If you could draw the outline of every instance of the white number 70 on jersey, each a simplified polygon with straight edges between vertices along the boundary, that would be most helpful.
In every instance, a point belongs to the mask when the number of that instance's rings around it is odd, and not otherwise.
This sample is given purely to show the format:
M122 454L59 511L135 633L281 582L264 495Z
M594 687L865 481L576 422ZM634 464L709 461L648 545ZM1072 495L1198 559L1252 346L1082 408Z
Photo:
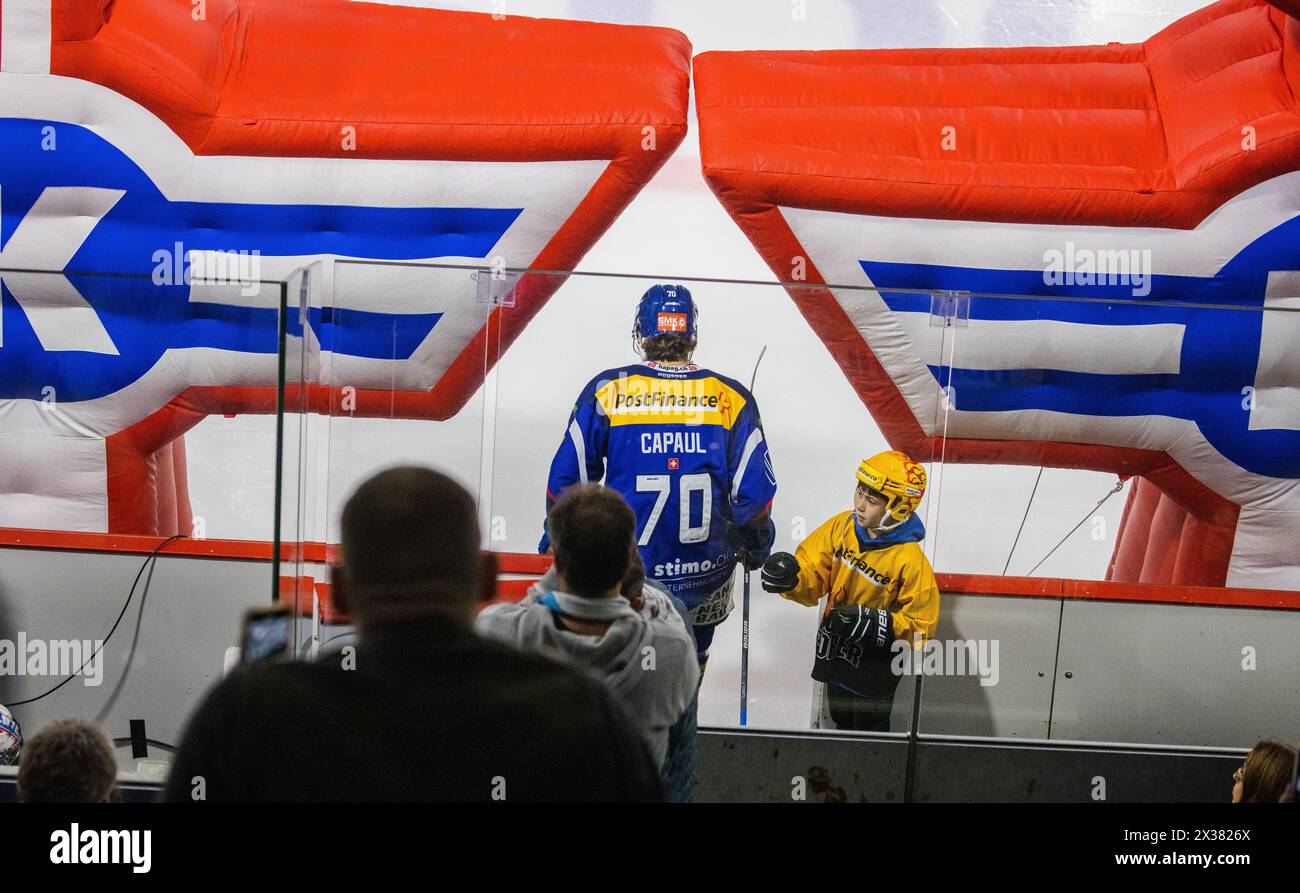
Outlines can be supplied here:
M678 479L679 528L678 535L680 544L688 544L707 541L710 529L712 490L710 475L706 473L682 474ZM638 546L648 545L668 499L674 478L670 475L637 475L635 489L639 492L657 492L656 502L638 542ZM702 492L702 512L701 523L695 527L690 524L691 493Z

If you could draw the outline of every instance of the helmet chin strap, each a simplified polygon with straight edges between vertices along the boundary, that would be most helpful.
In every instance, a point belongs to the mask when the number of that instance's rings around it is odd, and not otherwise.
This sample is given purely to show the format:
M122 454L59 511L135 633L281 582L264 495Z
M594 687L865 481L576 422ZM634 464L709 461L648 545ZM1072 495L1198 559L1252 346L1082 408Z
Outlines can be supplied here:
M901 520L895 519L887 513L886 516L889 520L883 519L876 529L881 531L888 532L892 531L906 522L906 518Z
M888 532L892 531L906 522L907 518L899 519L894 518L893 513L893 509L900 498L896 496L892 496L889 502L886 506L885 512L881 520L876 529L884 532Z
M892 510L900 498L896 496L889 496L881 520L877 524L867 530L870 534L877 531L887 533L892 531L901 525L906 522L907 518L900 520L893 518ZM910 512L908 516L910 518Z

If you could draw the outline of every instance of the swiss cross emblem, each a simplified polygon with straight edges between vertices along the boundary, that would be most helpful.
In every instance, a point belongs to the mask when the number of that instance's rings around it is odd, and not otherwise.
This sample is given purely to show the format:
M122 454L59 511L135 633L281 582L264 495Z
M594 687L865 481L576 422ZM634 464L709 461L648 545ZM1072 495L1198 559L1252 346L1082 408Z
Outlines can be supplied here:
M668 461L668 466L669 470L677 470L679 467L679 458L670 458Z

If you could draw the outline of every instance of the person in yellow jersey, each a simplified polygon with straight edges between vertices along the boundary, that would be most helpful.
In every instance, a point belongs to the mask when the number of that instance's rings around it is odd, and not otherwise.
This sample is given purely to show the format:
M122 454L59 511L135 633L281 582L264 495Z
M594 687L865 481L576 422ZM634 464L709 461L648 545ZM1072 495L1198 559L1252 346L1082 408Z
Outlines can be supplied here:
M857 468L853 509L834 515L797 546L796 553L776 552L763 563L762 588L804 605L815 606L826 598L817 638L813 678L824 684L826 705L836 728L864 731L887 731L899 677L890 667L899 640L918 650L935 633L939 615L939 594L933 570L920 545L926 531L915 511L926 489L925 469L900 451L887 451L863 460Z

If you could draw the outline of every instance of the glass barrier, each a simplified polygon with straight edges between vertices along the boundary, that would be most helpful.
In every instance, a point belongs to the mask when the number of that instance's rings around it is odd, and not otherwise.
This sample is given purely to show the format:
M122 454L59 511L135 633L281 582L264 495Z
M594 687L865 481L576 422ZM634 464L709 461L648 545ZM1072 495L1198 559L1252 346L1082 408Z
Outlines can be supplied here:
M231 256L229 270L195 267L195 257L158 252L152 274L1 269L0 306L0 639L0 699L30 735L56 719L75 717L99 720L123 749L131 744L132 719L143 719L150 742L175 743L197 694L218 678L240 640L240 619L246 608L271 604L278 590L271 559L278 475L292 463L277 461L277 431L287 353L278 336L286 294L283 282L264 279L246 258ZM287 493L290 516L305 494L296 487ZM297 529L285 522L286 539L297 539ZM124 769L132 751L118 752Z
M698 343L689 361L722 377L728 391L734 383L753 395L777 487L772 509L776 551L791 551L834 513L850 506L856 462L885 444L843 377L782 288L754 283L688 283L698 309ZM572 458L570 415L585 387L603 374L613 380L610 400L656 399L658 385L638 377L642 361L631 336L638 298L652 285L669 279L577 275L549 283L555 294L504 355L495 372L495 441L491 516L496 524L492 548L507 552L537 552L550 490L576 473L559 467ZM749 421L737 419L738 434L703 415L685 422L667 411L629 417L633 438L624 436L607 468L642 519L639 533L647 574L673 591L700 622L697 645L706 646L708 658L698 700L701 724L736 727L740 719L745 574L714 572L714 564L733 565L724 534ZM813 713L812 664L819 612L762 590L756 573L749 575L749 625L745 709L748 728L808 729ZM766 474L742 474L744 488L764 499ZM721 476L714 488L694 490L696 477L710 471ZM737 453L730 469L710 457L730 447Z
M1294 572L1296 556L1277 553L1287 491L1297 410L1289 395L1289 337L1300 315L1281 301L1266 309L1175 300L1091 300L689 280L698 307L699 341L689 360L753 396L775 479L773 551L796 553L828 520L853 510L859 460L902 445L926 471L919 549L936 573L940 607L934 637L916 652L901 651L885 734L1236 747L1278 734L1275 714L1300 672L1296 594L1277 582ZM501 558L500 598L520 598L550 565L538 552L557 457L571 445L570 416L586 384L613 370L631 381L646 370L631 337L634 306L647 287L673 278L509 271L472 266L314 262L277 282L160 284L138 276L6 272L7 295L73 288L94 314L56 328L33 306L7 303L0 369L10 409L3 419L6 518L9 529L89 531L258 542L241 519L261 513L272 549L271 596L291 607L293 652L304 660L352 641L350 621L331 604L328 582L342 504L361 480L394 463L426 464L448 471L478 499L483 543ZM826 598L804 605L770 592L750 573L747 651L743 573L703 593L687 585L709 559L692 553L668 568L673 549L713 527L734 495L730 485L711 490L707 525L703 490L684 488L695 455L728 445L730 429L649 415L637 423L637 467L616 477L648 529L655 506L673 548L644 550L650 575L714 622L698 701L701 725L728 728L746 728L844 734L843 706L813 674L821 649L845 649L846 630L824 629ZM827 344L812 324L828 296L858 320L869 306L887 308L890 327L867 335L906 337L921 376ZM210 674L216 640L238 641L231 614L201 655L150 642L148 661L181 676ZM43 716L39 680L7 681L4 697L35 723ZM140 671L113 702L119 711L158 696L159 681ZM859 548L851 573L863 579L892 576L878 550ZM58 710L96 714L104 700L65 686ZM9 622L35 630L55 621L26 613ZM132 672L121 660L106 671L112 687ZM908 383L893 406L882 376ZM92 477L105 482L102 499L87 498ZM268 603L264 590L239 596L250 605Z
M242 262L227 271L195 272L184 257L166 257L152 274L0 270L4 285L4 312L0 334L0 399L6 405L0 423L0 528L54 532L270 540L276 473L277 320L282 282L257 279L257 269Z
M1274 299L1263 309L1249 296L1211 299L1187 285L1159 290L1148 297L1102 299L972 295L966 323L956 328L951 362L934 370L950 382L941 509L933 526L935 570L954 577L963 594L948 599L940 627L945 649L924 679L920 733L1153 744L1243 747L1280 734L1275 707L1290 699L1300 662L1293 645L1300 628L1294 595L1295 554L1274 549L1296 522L1285 496L1295 483L1296 409L1286 339L1300 315ZM953 663L980 667L976 674L954 672ZM885 294L892 307L905 299Z
M325 264L318 262L291 272L281 289L283 296L281 319L282 364L278 374L283 383L277 416L277 447L279 466L279 497L275 506L277 539L273 543L273 567L278 601L290 609L290 640L293 654L310 659L316 656L320 641L320 611L310 553L317 535L313 514L320 502L320 481L315 469L322 438L317 434L323 339L327 339L323 323L328 316L327 284L324 280Z
M323 428L324 503L316 519L318 535L335 542L342 505L357 485L384 467L406 463L436 465L481 499L484 414L484 395L478 384L483 378L484 327L489 305L479 301L476 269L448 269L406 264L365 264L343 261L336 263L330 307L332 336L320 381L330 397ZM415 305L426 309L420 313L399 312L397 308ZM453 393L449 386L456 377L466 383ZM451 368L459 358L463 366Z
M290 276L289 293L298 297L301 338L287 338L292 373L285 405L293 417L284 427L286 453L293 467L285 472L285 520L293 525L291 560L281 574L282 596L292 594L297 652L305 657L338 650L356 641L349 618L333 606L328 567L334 561L343 504L360 483L387 467L410 464L436 467L460 482L484 507L490 503L484 490L485 392L482 386L487 340L485 323L492 305L486 277L476 268L446 268L401 263L381 264L341 261L314 264Z
M915 513L926 533L918 545L937 576L940 609L933 644L900 659L888 733L1234 747L1275 735L1272 713L1300 672L1296 592L1284 584L1297 559L1276 549L1295 516L1284 509L1296 472L1289 344L1300 314L1283 301L1253 307L1177 300L1096 300L687 280L699 308L699 342L690 360L753 394L775 478L773 551L793 553L829 519L853 509L858 461L895 446L905 447L928 477ZM318 263L275 282L161 282L130 276L7 271L3 341L5 526L11 530L132 534L260 542L242 519L257 515L276 556L271 592L292 607L294 652L304 658L348 640L352 628L330 602L328 577L342 504L361 480L394 463L427 464L449 472L478 499L483 544L501 557L500 598L520 598L550 565L538 552L556 456L570 443L569 418L584 387L604 371L639 372L631 331L637 298L664 277L509 271L471 265ZM731 613L714 626L698 703L702 725L736 728L741 716L742 663L747 728L839 732L823 686L813 679L826 603L805 606L765 590L750 574L748 648L744 649L744 574L729 575ZM620 485L642 513L682 541L705 528L702 490L680 498L693 453L721 445L728 429L697 425L704 437L656 438L653 415L640 467ZM916 377L824 340L812 324L828 296L857 320L872 301L892 327L867 335L906 338L916 353ZM51 326L42 309L8 297L70 288L94 311L73 324ZM685 584L694 572L644 548L651 576L695 606L726 606ZM856 575L887 577L861 550ZM709 494L711 513L734 496L726 486ZM901 404L882 386L904 380ZM690 436L692 424L663 424L665 430Z
M1192 338L1261 324L1261 310L929 292L895 292L754 282L688 281L699 310L699 341L689 360L753 391L778 486L771 511L776 531L773 552L793 552L830 518L853 510L858 461L904 443L927 475L924 497L914 511L926 533L917 546L937 575L940 609L934 639L909 655L899 652L888 733L1239 747L1266 735L1261 705L1297 666L1283 645L1298 633L1288 598L1230 591L1206 575L1210 566L1226 567L1222 509L1179 464L1180 451L1214 426L1196 414L1196 384L1218 361L1191 359ZM531 271L482 283L493 271L458 265L402 266L395 280L392 265L340 263L333 274L337 292L358 308L399 280L439 308L481 301L481 346L459 335L453 340L473 347L473 398L445 419L399 419L400 410L328 415L321 462L330 469L323 542L336 540L337 514L354 484L388 463L413 461L451 470L479 499L483 541L502 558L501 598L520 598L550 564L538 551L555 468L571 445L570 416L584 387L605 373L637 378L632 315L642 291L672 278ZM734 611L714 627L699 699L701 725L738 727L744 662L746 727L843 733L823 684L811 678L819 650L839 641L822 627L827 605L805 606L762 589L757 572L750 576L748 655L743 656L743 573L729 577ZM690 539L704 523L702 495L678 498L692 450L721 446L726 434L656 442L652 420L641 420L652 435L638 469L618 470L616 485L647 520L661 502L655 523ZM859 351L829 350L804 313L829 296L853 314L874 301L890 310L892 328L871 337L903 336L914 347L920 377L876 367ZM683 583L689 574L643 545L650 574L693 606L707 600ZM1268 671L1242 672L1243 649L1270 656ZM890 405L884 375L908 381L901 404ZM1172 406L1186 417L1144 419L1137 410ZM866 548L854 573L884 577ZM1188 531L1185 543L1169 545L1167 527L1175 521ZM1231 631L1211 649L1200 643L1210 628ZM1255 362L1236 363L1254 388ZM663 426L689 435L691 425Z

